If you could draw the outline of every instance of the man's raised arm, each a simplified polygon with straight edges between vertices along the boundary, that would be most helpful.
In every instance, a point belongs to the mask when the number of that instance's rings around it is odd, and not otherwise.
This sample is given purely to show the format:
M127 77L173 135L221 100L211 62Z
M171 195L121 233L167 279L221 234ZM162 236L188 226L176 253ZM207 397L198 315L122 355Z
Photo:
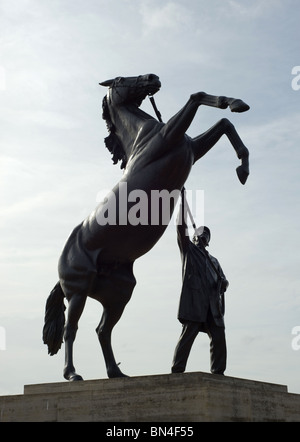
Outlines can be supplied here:
M186 248L187 248L189 243L189 239L187 221L187 205L184 187L181 191L181 198L179 210L177 217L177 239L179 247L182 253L183 252L184 252Z

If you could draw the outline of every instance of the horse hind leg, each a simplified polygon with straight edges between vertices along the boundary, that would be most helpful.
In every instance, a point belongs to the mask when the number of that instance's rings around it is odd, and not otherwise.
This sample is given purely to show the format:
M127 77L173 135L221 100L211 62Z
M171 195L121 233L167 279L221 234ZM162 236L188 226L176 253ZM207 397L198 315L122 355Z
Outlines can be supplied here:
M222 135L226 134L229 140L234 148L239 159L241 159L241 165L237 167L236 171L239 179L242 184L245 184L249 174L249 152L247 148L242 141L237 132L233 124L226 118L222 118L222 119L204 133L200 135L192 140L192 146L195 158L194 160L195 162L202 157L215 145Z
M64 378L69 381L79 381L84 379L76 373L75 368L73 362L73 346L78 328L78 322L80 318L84 308L86 301L86 296L77 294L73 294L69 301L67 321L65 327L64 335L65 347L65 355Z
M120 369L116 363L112 347L111 339L112 331L114 327L121 317L128 300L125 301L121 298L116 301L115 305L112 305L108 307L104 307L103 314L100 322L96 330L103 354L106 366L107 374L109 378L122 377L127 377Z
M225 119L225 133L232 145L236 151L238 157L241 161L241 165L236 168L236 171L239 179L242 184L245 184L249 175L249 151L243 143L236 130L233 124L229 120Z

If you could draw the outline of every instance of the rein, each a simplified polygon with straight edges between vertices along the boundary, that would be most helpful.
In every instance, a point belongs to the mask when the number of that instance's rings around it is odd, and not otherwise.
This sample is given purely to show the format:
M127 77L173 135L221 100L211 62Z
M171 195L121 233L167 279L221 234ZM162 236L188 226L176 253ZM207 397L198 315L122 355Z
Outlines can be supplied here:
M202 242L200 245L205 254L206 255L219 279L222 280L223 278L218 270L215 266L204 246L203 247ZM154 110L157 117L160 122L162 122L161 114L158 109L155 102L153 95L149 95L149 98ZM185 203L187 210L187 211L192 223L193 229L194 227L194 229L196 233L197 229L194 219L187 201L185 197L184 205ZM183 186L183 190L185 191L185 189Z
M154 110L157 117L160 122L162 122L161 114L158 109L155 102L153 95L149 95L149 98Z
M162 122L161 114L158 109L155 102L153 95L148 94L149 98L154 110L157 117L160 122ZM197 228L194 220L189 206L186 199L185 198L185 202L187 209L187 211L192 223L194 229L196 232ZM185 190L184 186L182 190L184 190L185 192Z

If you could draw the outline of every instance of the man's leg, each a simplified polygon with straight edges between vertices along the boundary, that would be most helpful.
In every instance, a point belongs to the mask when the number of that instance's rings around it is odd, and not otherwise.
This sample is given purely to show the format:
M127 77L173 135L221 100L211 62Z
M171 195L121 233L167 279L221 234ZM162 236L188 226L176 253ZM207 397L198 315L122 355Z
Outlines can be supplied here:
M199 331L199 325L194 322L185 322L183 326L182 332L175 350L172 367L172 373L180 373L185 371L186 366L189 354L194 341Z
M226 368L227 352L225 334L225 328L217 326L216 325L212 317L211 313L209 313L208 326L208 335L210 339L210 355L211 369L211 373L215 374L219 374L223 375Z

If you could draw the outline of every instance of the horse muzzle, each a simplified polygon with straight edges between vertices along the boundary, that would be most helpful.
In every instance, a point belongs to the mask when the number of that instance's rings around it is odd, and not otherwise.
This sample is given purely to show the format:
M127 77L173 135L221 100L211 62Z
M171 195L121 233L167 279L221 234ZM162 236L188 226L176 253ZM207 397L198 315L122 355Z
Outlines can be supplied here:
M154 74L148 74L143 76L143 80L145 81L145 86L147 90L147 95L153 95L159 91L161 87L161 83L158 76Z

